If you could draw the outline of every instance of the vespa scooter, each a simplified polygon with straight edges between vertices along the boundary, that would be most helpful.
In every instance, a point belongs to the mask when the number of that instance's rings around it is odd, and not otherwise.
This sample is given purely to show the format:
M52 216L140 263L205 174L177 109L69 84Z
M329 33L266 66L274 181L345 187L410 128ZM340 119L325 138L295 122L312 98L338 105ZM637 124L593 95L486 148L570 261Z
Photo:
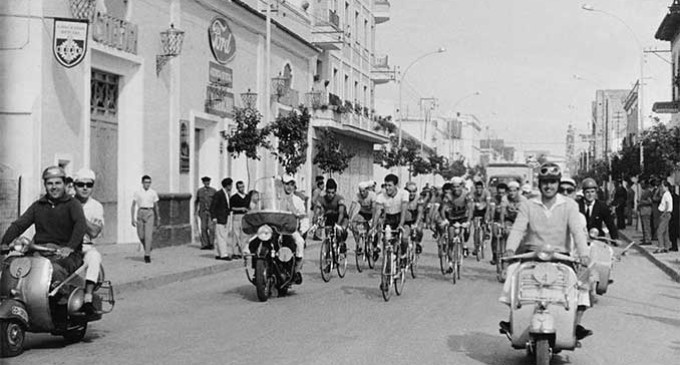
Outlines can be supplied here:
M550 248L546 248L540 251L524 253L501 259L507 261L519 261L515 269L509 268L508 273L511 286L510 293L510 329L501 329L501 333L506 335L515 349L526 349L530 356L535 356L537 365L549 365L552 354L565 350L574 350L578 343L576 336L576 318L579 280L572 266L578 261L565 254L555 251Z
M59 246L51 244L39 245L20 237L12 244L10 254L1 262L0 291L0 357L12 357L23 353L26 332L39 333L49 333L63 337L67 342L72 343L82 340L86 333L88 323L101 319L103 314L111 312L115 302L111 282L105 280L103 267L93 295L93 304L97 312L93 317L79 312L84 302L84 292L85 284L84 273L87 266L83 265L59 285L50 290L53 267L51 261L44 256L56 255Z

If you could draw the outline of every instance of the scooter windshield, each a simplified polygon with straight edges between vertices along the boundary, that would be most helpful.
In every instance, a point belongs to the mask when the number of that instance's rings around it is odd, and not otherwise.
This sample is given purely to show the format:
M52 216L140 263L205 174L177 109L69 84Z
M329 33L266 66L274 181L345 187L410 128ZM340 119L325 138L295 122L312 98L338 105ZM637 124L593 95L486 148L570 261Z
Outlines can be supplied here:
M244 215L242 221L242 229L247 234L255 234L260 226L266 224L271 226L281 233L286 234L290 234L296 231L298 226L298 222L297 218L290 210L286 208L287 200L283 185L281 180L271 177L265 177L257 180L254 184L254 188L250 193L250 211Z

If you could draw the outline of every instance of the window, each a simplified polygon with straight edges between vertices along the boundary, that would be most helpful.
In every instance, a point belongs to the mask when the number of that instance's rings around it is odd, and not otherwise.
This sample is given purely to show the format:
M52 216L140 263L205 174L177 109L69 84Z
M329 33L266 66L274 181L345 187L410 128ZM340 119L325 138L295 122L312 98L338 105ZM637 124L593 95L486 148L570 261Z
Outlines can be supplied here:
M354 37L357 42L359 41L359 12L357 11L355 12L354 25L354 29L355 37Z
M365 48L369 48L368 45L368 20L364 19L363 34L363 40L364 46Z
M344 79L344 84L343 95L345 98L345 100L349 100L350 98L349 91L350 93L349 82L349 75L345 74Z
M338 78L338 70L339 69L335 68L333 70L333 76L332 80L333 84L332 89L333 87L333 93L337 95L338 95L338 87L339 83Z

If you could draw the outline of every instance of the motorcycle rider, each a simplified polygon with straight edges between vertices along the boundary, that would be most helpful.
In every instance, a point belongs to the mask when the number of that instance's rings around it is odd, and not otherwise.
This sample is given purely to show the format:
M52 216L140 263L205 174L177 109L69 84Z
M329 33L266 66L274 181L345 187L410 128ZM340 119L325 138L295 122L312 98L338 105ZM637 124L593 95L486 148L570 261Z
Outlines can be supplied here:
M507 241L506 256L513 256L518 249L524 252L539 250L544 247L551 247L562 253L570 254L570 247L569 236L573 238L575 253L580 259L582 264L587 265L589 261L587 241L587 232L579 215L578 205L572 200L557 194L559 183L562 175L560 167L556 163L546 162L540 168L538 176L540 196L520 204L518 214ZM578 305L576 317L576 337L580 340L592 334L592 332L580 325L583 314L590 304L587 288L579 288ZM507 275L502 294L498 300L510 306L510 286L514 271L520 266L517 262L508 266ZM504 332L511 333L510 323L502 320L499 325Z
M591 178L587 178L582 181L582 187L584 198L579 203L579 210L586 218L586 222L588 231L594 228L598 230L599 236L603 237L605 234L602 225L605 224L609 231L610 237L616 241L618 238L618 230L610 211L609 207L604 203L597 199L597 191L598 187L596 181Z
M327 179L325 186L325 194L318 197L315 203L315 210L314 221L316 222L318 217L322 215L325 217L325 223L326 227L335 227L340 248L340 253L346 253L346 245L348 218L346 212L346 208L344 199L341 194L337 194L337 184L334 179Z
M83 264L82 251L82 241L87 229L87 225L82 206L77 200L66 194L65 184L66 174L60 166L50 166L43 171L42 178L46 193L36 201L15 221L8 227L0 243L0 253L6 253L9 249L8 245L28 229L31 225L35 225L35 231L34 240L36 244L46 244L51 243L60 246L56 253L56 257L50 257L53 265L52 288L56 287Z
M309 221L307 217L304 202L301 198L294 194L296 189L296 181L292 176L284 175L282 181L285 194L282 195L281 207L284 211L288 211L294 214L299 220L298 230L291 235L296 243L295 262L295 276L294 281L297 285L302 283L302 276L301 271L303 263L305 242L301 232L306 232L309 228Z
M100 266L102 262L101 255L94 246L94 239L100 235L104 225L104 215L103 206L98 201L91 197L95 183L95 174L91 169L83 168L77 172L74 176L75 197L82 205L86 220L87 228L83 241L82 252L83 250L83 261L87 266L85 276L86 282L83 307L80 310L89 316L96 315L96 310L92 303L93 292L100 275Z

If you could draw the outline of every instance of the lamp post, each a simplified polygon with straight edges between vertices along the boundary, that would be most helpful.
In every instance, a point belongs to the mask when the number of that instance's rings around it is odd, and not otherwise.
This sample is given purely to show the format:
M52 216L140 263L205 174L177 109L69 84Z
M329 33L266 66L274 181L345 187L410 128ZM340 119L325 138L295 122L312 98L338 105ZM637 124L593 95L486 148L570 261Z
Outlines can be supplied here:
M644 127L643 94L644 74L644 49L638 37L631 27L621 18L611 13L595 8L591 5L587 4L582 4L581 8L586 11L601 13L615 19L616 20L626 27L626 28L632 35L638 47L640 55L640 72L638 92L638 116L639 124L638 137L640 144L640 173L642 173L644 168L644 149L642 141L642 135Z

